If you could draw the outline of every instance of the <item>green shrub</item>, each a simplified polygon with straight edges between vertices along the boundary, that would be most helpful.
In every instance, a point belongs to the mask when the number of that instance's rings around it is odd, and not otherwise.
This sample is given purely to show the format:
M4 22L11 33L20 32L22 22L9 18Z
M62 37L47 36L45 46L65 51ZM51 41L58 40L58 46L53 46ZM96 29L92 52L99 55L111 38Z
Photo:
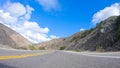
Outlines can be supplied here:
M66 47L67 46L64 46L60 47L60 50L64 50Z
M45 50L45 47L40 47L37 49L41 50Z
M31 50L37 50L34 45L30 45L29 48Z
M85 50L80 49L78 50L75 50L75 52L81 52Z

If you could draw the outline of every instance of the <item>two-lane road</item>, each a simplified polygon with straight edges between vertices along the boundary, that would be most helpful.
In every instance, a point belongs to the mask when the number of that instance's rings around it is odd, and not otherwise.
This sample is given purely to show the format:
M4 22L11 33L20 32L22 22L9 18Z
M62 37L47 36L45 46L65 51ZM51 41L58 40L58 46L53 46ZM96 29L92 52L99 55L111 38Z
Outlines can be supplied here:
M0 68L120 68L120 52L103 53L95 53L87 52L83 52L77 53L79 52L62 51L28 51L12 50L0 49L0 59L2 55L3 56L28 56L26 57L15 58L3 59L5 60L0 60Z

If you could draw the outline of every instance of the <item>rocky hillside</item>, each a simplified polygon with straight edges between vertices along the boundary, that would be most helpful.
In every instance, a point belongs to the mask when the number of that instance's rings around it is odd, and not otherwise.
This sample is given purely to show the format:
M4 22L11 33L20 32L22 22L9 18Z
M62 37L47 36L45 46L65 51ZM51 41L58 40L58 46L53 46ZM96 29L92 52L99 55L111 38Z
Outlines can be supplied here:
M114 16L110 17L107 19L103 21L98 24L97 25L96 27L89 30L84 31L80 32L79 32L75 34L70 37L57 39L52 40L47 42L42 42L44 43L37 44L37 47L45 47L47 49L59 49L74 50L80 51L82 50L97 51L116 51L120 50L120 16Z
M31 43L26 39L22 36L13 30L4 25L0 23L0 47L10 47L14 48L23 47L28 47L26 46L31 45Z

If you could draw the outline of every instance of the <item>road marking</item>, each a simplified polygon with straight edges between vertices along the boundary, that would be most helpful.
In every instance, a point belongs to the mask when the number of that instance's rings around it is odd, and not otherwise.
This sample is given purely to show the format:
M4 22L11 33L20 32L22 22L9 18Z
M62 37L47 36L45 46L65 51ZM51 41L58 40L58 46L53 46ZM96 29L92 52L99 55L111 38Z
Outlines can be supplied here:
M97 55L93 55L87 54L89 55L85 54L81 54L81 55L94 57L106 58L111 58L115 59L113 58L120 59L120 56L109 56Z
M53 51L49 52L45 52L41 53L29 54L24 54L11 56L0 56L0 60L1 60L14 59L23 58L35 56L43 55L55 52Z
M111 58L115 59L113 58L120 59L120 56L108 55L101 55L102 53L101 54L99 53L93 54L89 53L79 52L67 51L62 51L64 52L71 53L75 54L80 55L91 57L92 57L105 58ZM106 52L106 54L107 54L107 53Z

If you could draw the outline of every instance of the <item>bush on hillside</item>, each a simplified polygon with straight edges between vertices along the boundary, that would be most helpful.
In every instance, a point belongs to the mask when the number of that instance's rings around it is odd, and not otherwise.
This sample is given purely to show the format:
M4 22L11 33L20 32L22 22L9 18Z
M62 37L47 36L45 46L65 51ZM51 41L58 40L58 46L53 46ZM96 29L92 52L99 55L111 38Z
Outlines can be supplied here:
M41 50L45 50L45 47L40 47L37 49Z
M32 50L37 50L34 45L29 45L29 49Z
M66 46L62 46L61 48L60 46L60 50L65 50Z

